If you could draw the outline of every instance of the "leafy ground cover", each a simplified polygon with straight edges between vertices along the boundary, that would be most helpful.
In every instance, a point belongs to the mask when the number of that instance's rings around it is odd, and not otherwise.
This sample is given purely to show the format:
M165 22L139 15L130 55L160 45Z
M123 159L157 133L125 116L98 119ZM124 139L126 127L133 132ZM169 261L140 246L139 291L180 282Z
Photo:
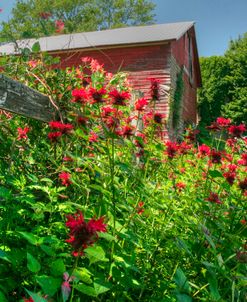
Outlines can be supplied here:
M125 74L110 75L92 58L82 58L82 68L61 70L54 68L57 61L45 55L31 59L26 53L18 58L5 58L5 73L49 95L54 105L60 108L59 117L48 125L4 112L1 116L0 209L0 301L58 301L182 301L245 301L247 283L246 274L247 252L246 234L247 162L245 125L232 125L229 119L219 118L207 129L211 134L210 142L197 143L197 130L188 128L182 142L164 142L162 129L167 118L155 110L155 102L159 97L159 82L151 78L150 99L135 99Z

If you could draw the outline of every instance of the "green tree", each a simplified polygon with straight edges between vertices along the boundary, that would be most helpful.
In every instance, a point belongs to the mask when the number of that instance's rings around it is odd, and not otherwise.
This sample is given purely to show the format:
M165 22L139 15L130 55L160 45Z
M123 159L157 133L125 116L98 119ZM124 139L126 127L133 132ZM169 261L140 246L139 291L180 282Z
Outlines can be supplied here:
M148 0L60 0L17 0L16 4L12 11L12 18L7 22L1 22L1 42L25 38L53 35L55 31L55 20L61 20L65 24L63 33L68 33L99 30L109 28L113 28L132 25L141 25L154 23L154 12L155 4Z
M239 123L247 121L247 31L243 36L234 41L231 41L229 48L225 54L227 60L230 68L230 72L227 78L230 84L229 97L230 101L223 105L222 109L222 113L232 118L234 121Z
M200 59L201 70L203 86L198 93L198 106L201 119L201 124L209 124L219 116L224 116L232 119L236 123L247 122L247 42L247 32L243 36L234 41L231 41L229 47L224 56L214 56Z
M230 72L230 68L228 62L226 58L222 56L211 56L213 57L200 58L200 62L202 79L202 87L198 93L198 104L199 114L201 118L201 124L209 124L221 115L222 107L225 103L229 101L229 82L227 76Z

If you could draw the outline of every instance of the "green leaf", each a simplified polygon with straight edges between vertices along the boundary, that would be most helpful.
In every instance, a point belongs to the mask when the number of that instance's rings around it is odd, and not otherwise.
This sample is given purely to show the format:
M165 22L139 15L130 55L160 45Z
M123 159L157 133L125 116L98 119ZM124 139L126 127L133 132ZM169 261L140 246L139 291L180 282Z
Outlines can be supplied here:
M211 271L209 274L208 279L210 292L211 296L214 301L218 301L221 297L218 290L218 284L217 279L215 273Z
M34 245L38 245L39 239L37 236L32 234L33 233L23 232L19 232L19 234L21 234L30 244Z
M190 287L186 277L182 269L179 268L178 267L174 276L174 280L178 288L178 291L184 293L190 293L191 288Z
M204 234L207 240L213 249L215 251L216 251L216 247L211 237L205 233Z
M78 268L74 271L73 276L74 276L80 280L81 281L87 284L91 284L92 283L91 274L86 268Z
M64 263L62 259L57 259L56 261L52 263L51 268L51 274L55 276L62 276L63 274L66 270Z
M1 186L0 189L0 198L3 198L8 200L9 199L12 197L12 194L10 190L6 189L6 188Z
M97 296L110 290L111 286L111 284L109 283L107 283L101 280L95 280L94 285L94 287L96 295Z
M86 295L88 296L97 297L96 293L94 288L83 284L77 284L79 285L74 285L74 288Z
M55 251L50 247L46 245L41 245L40 248L49 256L54 256L55 255Z
M3 302L8 302L4 294L0 291L0 301Z
M57 291L60 288L61 284L61 278L55 278L43 275L44 276L37 276L36 279L39 284L41 287L44 293L52 297Z
M47 300L41 297L39 294L35 293L32 292L27 290L28 289L25 289L26 291L33 300L35 302L47 302Z
M6 252L5 252L0 249L0 259L4 260L11 263L11 262Z
M104 261L106 262L110 260L106 258L105 257L105 253L103 249L99 246L94 246L92 247L87 247L89 248L85 249L85 252L90 261L90 266L93 263L100 261Z
M112 241L117 241L115 237L108 233L103 232L99 232L98 235L99 238L103 238L106 239L106 240L111 242Z
M181 293L177 294L176 293L177 301L180 302L192 302L192 298L189 296L185 294L179 294Z
M41 47L40 49L40 44L38 41L34 43L32 47L32 52L36 52L34 53L39 52L40 52Z
M214 171L209 171L209 175L213 178L221 177L222 178L223 177L222 173L217 170L212 170Z
M27 266L30 271L34 273L37 273L41 268L41 266L39 262L29 253L27 253Z

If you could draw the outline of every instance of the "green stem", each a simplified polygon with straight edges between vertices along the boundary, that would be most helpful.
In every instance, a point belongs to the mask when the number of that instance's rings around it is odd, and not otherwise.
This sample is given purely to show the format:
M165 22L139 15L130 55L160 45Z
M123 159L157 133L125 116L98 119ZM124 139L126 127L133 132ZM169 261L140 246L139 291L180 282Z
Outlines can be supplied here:
M78 265L79 256L77 256L76 259L74 266L72 270L71 277L72 277L74 272ZM71 293L70 302L74 301L73 300L74 294L74 282L73 280L72 292ZM79 252L80 254L80 251Z

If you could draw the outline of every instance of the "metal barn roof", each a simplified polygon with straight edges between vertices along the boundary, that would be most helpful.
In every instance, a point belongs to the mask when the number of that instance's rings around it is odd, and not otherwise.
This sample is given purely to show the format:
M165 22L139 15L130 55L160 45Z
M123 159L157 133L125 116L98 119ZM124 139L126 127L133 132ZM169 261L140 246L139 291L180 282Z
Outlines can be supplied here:
M41 47L41 51L56 52L56 51L78 49L82 48L105 47L115 45L120 45L144 43L159 42L171 40L177 40L193 26L195 22L176 22L178 23L160 24L145 26L130 27L106 30L99 31L78 33L59 35L40 38L38 40L34 39L30 39L20 40L15 43L11 42L0 46L0 54L18 54L18 48L31 47L35 42L39 41Z

